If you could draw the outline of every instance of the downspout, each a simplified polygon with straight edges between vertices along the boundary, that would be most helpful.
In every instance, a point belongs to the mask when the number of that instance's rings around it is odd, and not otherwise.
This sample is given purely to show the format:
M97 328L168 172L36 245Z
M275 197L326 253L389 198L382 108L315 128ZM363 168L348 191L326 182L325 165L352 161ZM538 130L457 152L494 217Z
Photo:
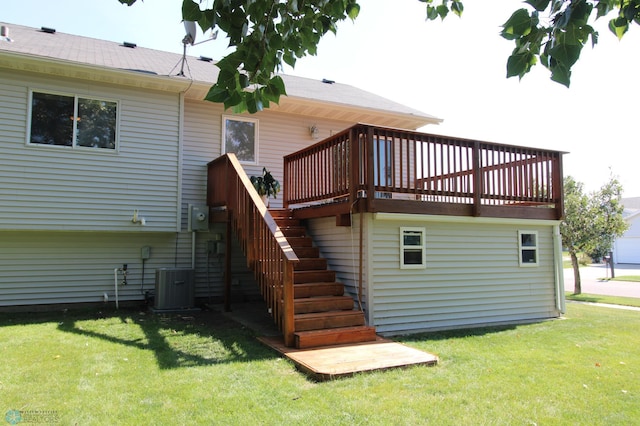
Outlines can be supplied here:
M182 205L183 160L184 138L185 97L185 93L188 88L184 91L179 93L179 132L178 139L179 137L178 148L178 181L177 204L177 233L181 231L182 218L181 220ZM191 267L195 272L196 256L196 234L193 230L191 233Z
M565 302L564 275L562 253L562 240L559 225L554 225L553 228L554 255L555 273L556 306L556 307L563 315L566 311Z

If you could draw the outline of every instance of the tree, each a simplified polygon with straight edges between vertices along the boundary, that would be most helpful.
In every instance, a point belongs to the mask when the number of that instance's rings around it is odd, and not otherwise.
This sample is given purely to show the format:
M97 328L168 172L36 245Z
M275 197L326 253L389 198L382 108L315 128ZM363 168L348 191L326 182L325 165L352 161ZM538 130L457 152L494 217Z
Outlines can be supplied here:
M584 193L582 183L578 182L571 176L566 176L564 184L565 218L560 226L563 246L568 249L573 267L575 283L574 294L581 294L581 282L578 259L578 252L592 253L596 251L607 252L611 250L615 238L621 236L628 227L622 216L623 207L620 203L622 187L618 180L612 176L608 182L602 186L600 190L589 194Z
M315 55L319 41L329 31L336 33L337 23L348 18L355 19L359 13L360 7L355 0L213 0L208 8L201 10L199 4L192 0L183 0L182 9L183 20L197 22L203 31L218 28L225 33L229 40L229 46L236 49L216 63L220 70L217 81L204 98L210 101L223 103L225 108L232 108L237 112L247 111L254 113L268 107L271 102L278 103L281 95L286 95L284 81L275 73L286 64L294 68L297 59L308 55ZM118 0L122 3L132 6L137 0Z
M308 55L315 55L319 41L328 32L337 33L337 23L348 18L355 19L361 10L356 0L212 0L204 10L200 8L202 1L182 0L182 16L184 20L197 22L203 31L218 28L226 34L234 51L217 62L220 71L216 82L207 95L206 100L222 103L226 109L232 108L237 112L247 111L254 113L268 107L271 102L278 103L281 95L286 95L286 88L281 78L274 73L287 64L294 68L297 59ZM620 39L634 22L640 25L640 0L525 0L529 7L516 10L503 26L502 37L514 41L515 47L507 62L507 77L524 77L538 61L551 71L551 79L568 87L570 83L571 69L579 58L582 48L590 41L593 46L597 43L598 34L589 23L615 11L615 17L609 20L609 29ZM463 14L464 6L462 0L442 0L435 6L436 0L418 0L426 4L426 20L443 19L451 12L459 16ZM138 0L118 0L130 6Z
M569 87L572 67L579 59L582 48L590 41L593 47L598 42L599 33L589 24L594 20L609 15L612 11L617 11L616 17L609 20L609 29L620 39L628 30L632 21L640 25L640 0L525 0L534 10L518 9L503 26L502 37L514 41L515 47L507 62L507 77L518 76L522 78L539 61L550 70L552 80ZM544 19L540 17L541 13L548 16Z

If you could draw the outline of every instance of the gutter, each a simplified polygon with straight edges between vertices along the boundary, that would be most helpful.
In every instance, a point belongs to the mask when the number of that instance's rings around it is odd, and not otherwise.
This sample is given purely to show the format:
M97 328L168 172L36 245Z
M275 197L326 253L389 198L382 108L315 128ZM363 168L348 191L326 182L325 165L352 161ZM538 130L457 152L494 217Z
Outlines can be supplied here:
M0 51L0 68L8 70L16 70L84 80L108 84L112 84L178 93L184 92L194 83L190 80L141 71L113 68L108 68L104 66L89 65L77 62L50 58L36 57L29 55L4 51Z

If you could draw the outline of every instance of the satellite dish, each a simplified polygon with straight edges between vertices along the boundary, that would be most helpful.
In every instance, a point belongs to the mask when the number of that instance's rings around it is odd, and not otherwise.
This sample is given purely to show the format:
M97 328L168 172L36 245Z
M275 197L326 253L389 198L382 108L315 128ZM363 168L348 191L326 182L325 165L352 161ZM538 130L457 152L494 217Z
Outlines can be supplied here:
M196 35L196 21L183 21L185 32L185 36L182 41L183 45L183 52L181 68L180 72L177 74L180 76L184 76L184 66L187 60L186 56L187 48L187 44L190 44L192 47L195 43ZM217 29L211 36L209 40L204 40L196 44L204 43L211 40L216 40L218 32Z
M193 45L195 41L196 37L196 22L192 21L183 21L186 35L185 36L183 40L183 44L189 44Z

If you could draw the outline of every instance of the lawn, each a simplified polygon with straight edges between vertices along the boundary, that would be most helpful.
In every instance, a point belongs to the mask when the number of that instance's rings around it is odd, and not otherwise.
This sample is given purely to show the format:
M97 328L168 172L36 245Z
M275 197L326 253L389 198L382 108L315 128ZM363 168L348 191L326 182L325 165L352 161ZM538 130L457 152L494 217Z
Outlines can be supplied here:
M565 295L566 299L576 301L594 303L599 303L619 305L627 306L640 307L640 298L625 297L594 294L589 294L583 293L579 295L572 294L571 292L566 292Z
M545 424L624 425L640 423L640 392L639 313L571 303L565 319L516 326L414 335L398 339L408 345L437 354L441 358L437 367L418 367L366 374L330 382L316 383L295 370L293 365L256 341L252 332L214 311L188 317L162 317L133 310L0 315L0 351L3 360L0 370L0 410L8 415L22 415L23 422L89 425L139 424L306 425L376 425Z

